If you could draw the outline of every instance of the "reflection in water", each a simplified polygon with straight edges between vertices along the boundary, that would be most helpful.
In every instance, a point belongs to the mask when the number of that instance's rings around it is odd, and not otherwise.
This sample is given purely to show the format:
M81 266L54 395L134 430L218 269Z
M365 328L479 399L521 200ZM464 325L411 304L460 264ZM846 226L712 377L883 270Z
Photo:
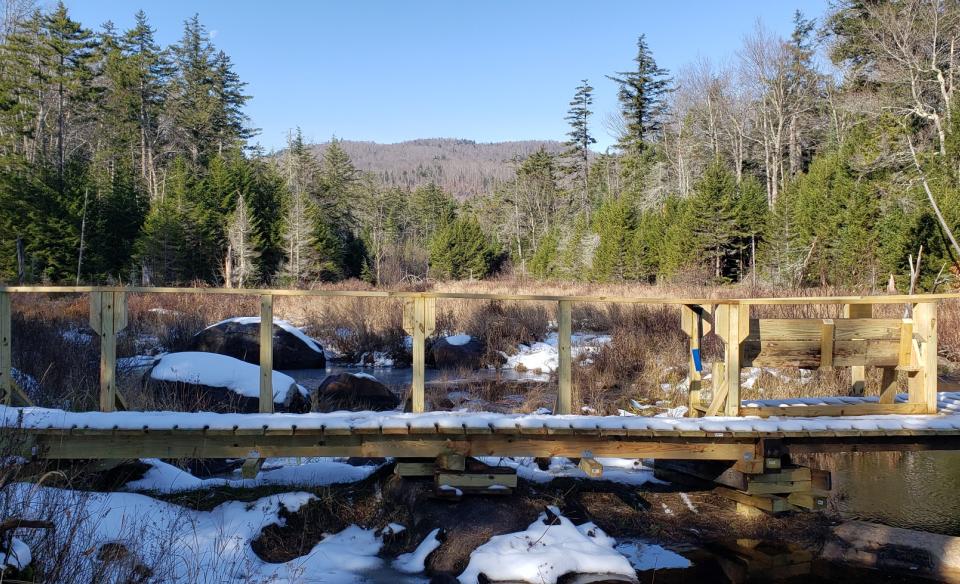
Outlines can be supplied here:
M844 517L877 522L893 526L960 536L960 472L960 452L924 452L845 453L804 457L811 466L831 470L833 474L833 488L831 503Z

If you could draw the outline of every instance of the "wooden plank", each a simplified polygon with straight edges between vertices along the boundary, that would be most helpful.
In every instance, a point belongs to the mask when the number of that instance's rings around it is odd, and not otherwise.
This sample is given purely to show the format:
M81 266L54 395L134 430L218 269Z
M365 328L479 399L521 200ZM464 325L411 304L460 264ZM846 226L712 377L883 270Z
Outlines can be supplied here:
M688 416L697 417L701 400L702 377L701 372L697 370L693 352L699 352L701 347L701 338L703 325L701 312L694 310L700 307L681 306L681 324L684 331L689 336L688 367Z
M786 407L744 407L740 409L740 416L757 416L761 417L782 416L808 417L829 416L850 416L895 414L906 415L921 414L926 413L926 405L906 403L898 404L859 403L857 404L804 406Z
M751 339L743 343L743 355L742 366L771 367L791 367L818 368L821 363L821 340L797 340L793 341L777 340L756 341ZM899 340L834 340L832 365L836 367L853 367L862 366L885 367L896 367L899 360Z
M898 367L909 368L912 364L913 338L913 319L903 319L901 325L900 342L898 356Z
M835 327L833 319L824 319L821 324L820 369L829 370L833 368L833 359L834 343Z
M436 481L437 485L448 485L455 488L474 489L484 489L494 485L498 485L508 488L516 488L517 484L517 476L514 472L508 473L454 473L441 471L436 473Z
M885 367L880 370L882 371L879 404L891 404L895 403L898 387L897 372L897 368Z
M256 478L260 471L263 463L266 460L262 458L247 458L244 462L241 468L241 477L245 479L252 479Z
M260 350L259 361L260 375L259 412L264 413L273 413L274 409L273 382L273 297L268 294L260 295L260 323L259 334Z
M0 398L5 405L12 405L14 382L12 375L11 323L12 319L10 294L0 291Z
M592 458L584 457L580 459L578 466L588 477L599 478L603 475L603 465Z
M921 395L919 401L926 405L926 413L933 414L937 413L938 336L937 321L937 304L933 302L922 302L913 306L913 317L916 331L923 341L922 359L919 364L922 369L920 385Z
M817 319L751 319L749 340L820 340L823 320ZM839 340L892 340L900 337L901 319L848 318L844 319L826 319L834 322L835 330L835 338Z
M571 302L563 301L558 303L558 389L557 409L556 414L571 414L573 410L573 397L571 371L572 357L572 327Z
M832 488L832 476L830 471L818 469L811 469L811 475L812 489L816 492L829 492Z
M742 349L741 342L748 335L749 319L749 306L729 306L729 331L726 339L725 362L725 368L727 393L724 411L727 416L737 416L740 405L740 376Z
M436 469L436 465L434 461L401 461L396 462L394 473L399 476L404 477L434 476Z
M452 453L444 453L437 456L435 461L435 465L437 469L457 471L462 471L465 469L466 459L462 454Z
M412 409L413 413L422 413L425 409L425 353L426 333L425 312L426 303L424 298L421 296L414 299L412 321L413 328L412 335L413 340L412 353L412 378L411 389Z
M791 481L769 482L749 481L746 492L750 494L782 494L804 492L809 492L811 489L811 480L804 481Z
M790 511L792 508L787 499L773 495L752 495L724 487L717 487L714 491L714 493L741 504L756 508L769 513L775 514Z
M790 493L787 497L787 501L792 505L813 511L826 509L828 500L827 497L810 493L796 492Z
M862 365L855 365L851 367L851 386L850 395L859 396L864 395L865 389L866 368ZM872 318L872 305L868 304L844 304L844 317L848 319L859 318Z
M98 323L100 331L100 367L99 371L100 381L100 410L106 412L115 411L116 401L116 335L114 321L114 296L112 292L102 292L100 296L98 305L100 309Z

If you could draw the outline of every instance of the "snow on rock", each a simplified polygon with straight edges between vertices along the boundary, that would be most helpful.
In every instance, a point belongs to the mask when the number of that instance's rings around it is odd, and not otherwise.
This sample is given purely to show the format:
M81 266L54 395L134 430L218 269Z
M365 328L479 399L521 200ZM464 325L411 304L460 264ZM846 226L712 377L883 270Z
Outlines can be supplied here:
M319 353L323 353L322 349L316 341L304 333L303 331L286 320L274 319L273 324L298 338L313 351ZM235 317L223 320L207 327L207 329L215 328L229 323L244 325L254 324L259 325L262 320L258 315L251 317Z
M350 373L353 377L362 379L366 379L379 382L379 380L373 375L361 372L356 373Z
M21 540L15 537L11 539L10 549L6 552L0 552L0 575L2 575L6 569L11 569L17 571L23 570L32 562L32 555L29 547Z
M554 584L565 574L609 574L635 578L635 570L624 556L615 550L615 540L604 533L600 528L589 522L576 527L569 519L562 516L556 507L550 507L551 517L545 512L523 532L495 536L471 553L467 568L459 577L460 582L472 584L478 581L481 573L494 581L515 581L535 583Z
M634 569L641 571L665 569L682 569L689 568L692 564L688 559L672 551L666 549L658 545L639 541L628 540L617 543L615 549L625 556Z
M550 333L544 342L536 342L530 345L519 345L517 354L508 357L503 368L514 369L523 369L531 371L553 372L558 368L559 360L558 346L559 340L557 333ZM601 335L585 333L576 333L571 336L571 352L574 359L583 356L585 357L598 351L602 346L611 342L612 338L608 335Z
M375 351L371 352L365 352L361 354L359 360L354 366L360 367L389 368L394 366L394 360L388 353L380 351Z
M117 366L118 370L131 372L152 367L165 353L158 355L136 355L129 357L117 358Z
M197 478L188 472L158 459L146 459L142 461L151 466L142 478L127 483L124 488L129 491L146 491L162 493L175 493L215 487L254 488L269 485L298 486L325 486L333 484L357 482L366 479L380 467L376 465L355 466L337 459L323 458L315 458L303 463L270 468L272 459L267 460L255 478L247 479L221 477L204 479Z
M472 337L466 334L458 334L445 337L447 343L453 346L460 346L465 345L471 341Z
M439 528L434 528L413 552L402 554L395 559L392 565L397 571L408 574L422 573L425 569L425 563L428 556L442 544L438 537L440 530Z
M203 385L211 387L223 387L245 397L259 398L259 383L260 367L228 356L213 353L199 352L168 353L161 357L151 372L151 378L158 381L177 382ZM291 388L296 385L294 378L274 370L272 378L274 402L280 403L285 400ZM301 388L301 393L307 393Z

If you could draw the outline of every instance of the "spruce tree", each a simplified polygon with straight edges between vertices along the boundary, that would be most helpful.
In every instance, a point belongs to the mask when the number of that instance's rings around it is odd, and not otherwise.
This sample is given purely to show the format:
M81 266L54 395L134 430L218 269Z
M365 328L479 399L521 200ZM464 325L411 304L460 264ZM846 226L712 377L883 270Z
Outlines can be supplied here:
M645 35L639 35L637 42L636 68L631 71L620 72L607 77L618 84L618 96L625 127L619 143L621 149L625 152L642 151L651 140L661 131L663 114L666 108L666 95L669 91L670 81L667 70L658 66L645 39Z
M579 206L580 210L589 212L589 193L588 186L590 155L590 146L597 142L590 132L589 121L592 112L590 108L593 103L593 89L585 78L576 89L566 117L570 128L567 144L568 148L567 154L572 160L571 168L574 179L580 189Z
M430 269L433 277L455 279L482 279L492 272L496 258L496 252L493 244L482 230L477 222L470 218L459 218L437 231L430 244Z
M623 199L608 199L602 203L595 216L595 230L599 238L598 244L593 256L592 278L597 281L622 281L628 278L630 274L630 245L634 224L634 217L629 205Z

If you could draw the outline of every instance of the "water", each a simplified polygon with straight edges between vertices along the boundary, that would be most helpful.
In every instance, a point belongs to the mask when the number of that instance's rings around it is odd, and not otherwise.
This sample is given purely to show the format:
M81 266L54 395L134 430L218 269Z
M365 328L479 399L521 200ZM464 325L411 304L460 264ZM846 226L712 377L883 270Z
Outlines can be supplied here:
M387 386L395 389L408 387L412 380L412 368L367 368L336 364L328 364L325 369L306 369L283 371L307 388L317 387L327 376L343 373L369 373ZM425 384L449 384L454 385L459 383L493 381L520 382L548 382L551 375L526 371L518 371L511 369L483 369L465 372L461 372L431 369L425 369Z
M960 537L960 462L960 451L922 451L915 452L850 453L810 456L810 465L832 471L833 485L831 503L844 517L881 523L897 527L927 531Z

